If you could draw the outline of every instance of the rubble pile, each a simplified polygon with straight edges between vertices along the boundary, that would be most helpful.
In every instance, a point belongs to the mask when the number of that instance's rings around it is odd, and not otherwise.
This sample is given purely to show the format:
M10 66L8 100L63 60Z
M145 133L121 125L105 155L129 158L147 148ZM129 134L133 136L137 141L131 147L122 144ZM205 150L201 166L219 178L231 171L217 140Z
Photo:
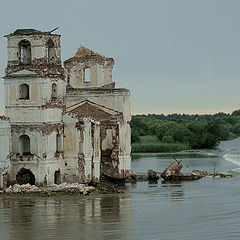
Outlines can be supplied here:
M95 190L95 187L84 184L72 183L74 184L65 183L61 183L63 184L57 185L56 184L46 187L38 187L34 185L26 184L21 185L17 184L14 185L2 191L0 191L1 194L11 195L18 194L16 195L27 194L32 194L44 196L61 195L86 195Z
M202 176L201 175L191 174L185 174L181 173L181 170L183 166L184 165L179 162L177 163L171 162L171 164L162 172L161 177L166 181L191 181L196 180L202 178Z
M192 173L193 174L197 176L212 178L215 177L230 178L233 176L229 174L225 174L221 172L211 173L208 172L203 170L193 170Z

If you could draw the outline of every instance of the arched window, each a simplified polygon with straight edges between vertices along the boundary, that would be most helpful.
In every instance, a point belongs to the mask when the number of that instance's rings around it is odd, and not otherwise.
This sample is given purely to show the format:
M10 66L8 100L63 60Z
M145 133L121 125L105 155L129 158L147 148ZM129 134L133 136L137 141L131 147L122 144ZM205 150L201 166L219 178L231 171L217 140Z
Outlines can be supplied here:
M62 152L62 139L60 134L57 134L56 137L56 151L57 153Z
M52 86L52 97L53 99L57 98L57 87L56 83L53 83Z
M26 40L23 40L19 42L19 59L20 63L24 64L28 65L26 64L31 64L31 44L30 42Z
M22 100L28 100L29 98L29 88L28 84L21 84L19 88L19 99Z
M20 147L19 145L20 154L23 155L29 155L30 153L30 139L28 135L22 135L19 137L19 141Z
M47 44L47 60L48 64L52 64L54 63L55 53L55 49L53 41L50 39Z

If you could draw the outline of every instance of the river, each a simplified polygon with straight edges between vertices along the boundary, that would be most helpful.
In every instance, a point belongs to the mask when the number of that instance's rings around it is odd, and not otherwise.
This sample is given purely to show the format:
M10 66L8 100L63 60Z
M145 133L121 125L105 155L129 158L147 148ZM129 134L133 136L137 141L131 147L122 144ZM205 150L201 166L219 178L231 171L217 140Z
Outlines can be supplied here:
M240 138L222 142L215 150L184 151L173 155L184 162L184 172L189 172L193 169L201 169L213 172L214 168L218 171L223 171L234 174L233 178L228 179L218 178L204 178L193 182L169 183L164 183L160 181L156 184L145 182L139 182L135 184L127 184L122 194L91 195L83 197L71 196L49 197L0 197L0 240L43 239L84 239L139 239L160 239L164 240L177 239L191 240L216 239L240 239L240 210L239 206L240 198ZM144 173L151 168L158 171L163 171L172 160L171 154L134 154L131 168L138 173Z

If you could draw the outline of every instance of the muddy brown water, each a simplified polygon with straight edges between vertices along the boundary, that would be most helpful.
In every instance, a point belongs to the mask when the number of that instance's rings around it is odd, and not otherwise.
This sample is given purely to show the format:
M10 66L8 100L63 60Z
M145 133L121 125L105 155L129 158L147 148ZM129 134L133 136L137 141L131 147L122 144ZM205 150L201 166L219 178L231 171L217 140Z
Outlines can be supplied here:
M160 181L157 183L139 182L135 184L127 184L122 194L94 194L84 197L70 196L48 197L21 197L17 196L13 197L0 196L0 240L21 239L101 239L197 239L240 239L240 153L240 138L230 141L222 142L217 149L212 150L190 151L174 154L177 158L183 160L185 172L189 172L193 169L201 169L213 172L214 165L217 171L225 171L234 175L231 179L217 178L213 179L205 178L192 182L164 183ZM170 154L138 154L133 156L132 169L139 173L145 173L150 168L161 171L173 160Z

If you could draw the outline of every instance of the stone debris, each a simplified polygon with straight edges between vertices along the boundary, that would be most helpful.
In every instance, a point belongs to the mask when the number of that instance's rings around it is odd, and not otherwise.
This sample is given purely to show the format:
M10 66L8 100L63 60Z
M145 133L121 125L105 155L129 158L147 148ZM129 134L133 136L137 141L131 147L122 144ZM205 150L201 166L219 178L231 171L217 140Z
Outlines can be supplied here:
M165 169L161 175L162 178L166 181L190 181L199 179L203 177L213 178L214 177L230 178L233 176L229 174L220 173L222 172L210 173L209 172L202 170L194 170L193 169L192 174L185 174L181 173L181 170L183 166L184 165L179 162L177 163L171 162L171 164Z
M183 175L181 172L180 172L183 166L181 163L177 163L171 162L171 164L162 172L161 177L165 180L169 180L173 178L174 177L179 177Z
M126 178L125 182L128 183L133 183L145 181L148 181L148 176L145 174L138 174L133 171L131 171L129 176L130 177Z
M147 173L148 177L148 180L151 181L158 181L159 180L159 176L158 176L157 172L151 169L150 170L149 169Z
M17 184L16 184L12 186L11 186L3 191L6 193L17 193L24 192L28 193L33 192L39 192L42 190L34 185L26 184L21 185Z
M192 174L198 176L211 178L218 177L226 178L230 178L233 176L230 174L225 174L221 172L211 173L208 172L203 170L194 170L193 169Z
M180 172L183 166L184 165L179 162L177 163L171 162L171 164L162 172L161 177L166 181L191 181L196 180L202 178L202 176L201 175L189 174L184 174Z
M58 185L54 184L50 186L46 187L38 187L34 185L26 184L21 185L17 184L15 184L4 190L0 192L2 194L12 195L13 194L37 194L46 196L57 195L76 195L81 194L86 195L95 190L95 187L84 184L73 183L71 184L67 183L63 183Z

